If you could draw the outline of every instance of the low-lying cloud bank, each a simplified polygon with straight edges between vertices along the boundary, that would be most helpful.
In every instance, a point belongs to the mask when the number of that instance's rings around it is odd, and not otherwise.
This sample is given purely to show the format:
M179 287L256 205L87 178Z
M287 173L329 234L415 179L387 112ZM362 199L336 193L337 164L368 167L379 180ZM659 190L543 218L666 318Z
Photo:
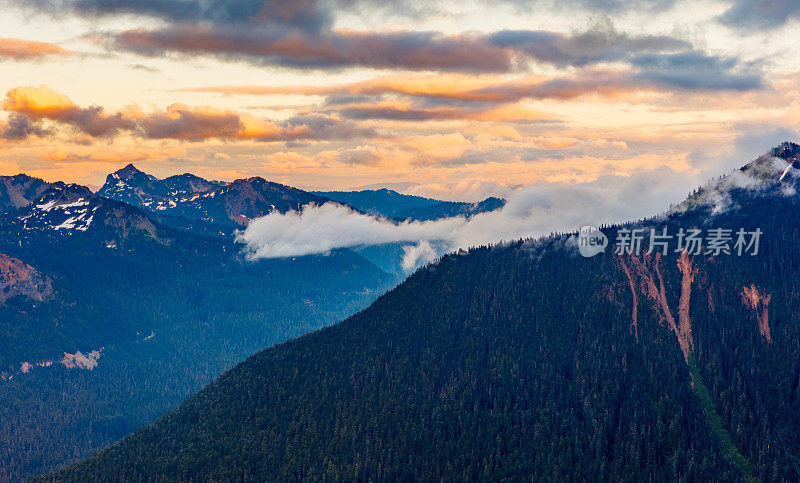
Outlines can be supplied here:
M514 192L502 210L476 215L470 218L458 217L426 222L395 222L356 212L340 205L307 206L300 212L274 213L252 221L246 230L239 234L238 240L246 245L244 250L251 259L278 258L327 253L334 249L391 243L410 243L404 248L403 269L410 271L447 251L573 230L583 225L598 225L637 219L666 211L672 203L680 201L695 184L693 179L670 169L666 168L630 177L607 176L590 183L533 186Z
M388 220L356 212L344 206L332 203L327 203L321 206L308 205L300 212L290 212L283 214L276 212L252 221L244 232L240 234L239 241L246 243L248 254L253 258L277 258L325 253L337 248L384 244L393 242L440 241L450 240L454 234L459 233L469 222L463 217L449 218L438 221L394 223Z

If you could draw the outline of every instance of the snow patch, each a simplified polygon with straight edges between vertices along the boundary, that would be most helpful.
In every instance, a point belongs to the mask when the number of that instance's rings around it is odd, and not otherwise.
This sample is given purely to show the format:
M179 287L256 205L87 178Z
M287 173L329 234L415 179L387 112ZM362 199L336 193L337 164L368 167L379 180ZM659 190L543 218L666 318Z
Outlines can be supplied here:
M59 231L57 230L68 229L74 229L75 227L75 223L78 221L76 217L71 217L66 220L60 225L53 227L54 230Z
M53 200L50 201L44 204L38 205L36 205L36 208L43 211L49 211L54 207L56 202Z
M792 164L789 164L785 169L781 175L779 179L779 181L783 181L783 180L792 168Z

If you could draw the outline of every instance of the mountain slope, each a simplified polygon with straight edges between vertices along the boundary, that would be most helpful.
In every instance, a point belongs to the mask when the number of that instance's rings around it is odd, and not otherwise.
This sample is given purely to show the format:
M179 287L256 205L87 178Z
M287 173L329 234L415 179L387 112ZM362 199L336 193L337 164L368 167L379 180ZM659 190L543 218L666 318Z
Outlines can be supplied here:
M24 232L37 231L53 231L65 235L89 231L103 237L106 243L116 245L126 240L135 233L162 243L170 243L168 229L161 229L140 210L130 205L93 194L88 188L78 185L58 182L53 184L28 206L20 210L6 220L6 227L17 227ZM174 238L175 232L169 234Z
M94 457L49 476L45 480L100 479L147 480L314 480L318 479L407 480L716 480L796 481L800 476L800 325L796 324L800 295L800 256L795 248L800 225L800 200L791 191L796 188L791 160L767 156L746 167L736 174L708 187L677 210L641 223L604 230L611 240L632 229L741 229L764 231L757 256L726 255L672 250L663 255L605 252L591 259L578 256L576 237L561 236L450 255L420 271L365 310L340 324L260 352L225 374L163 418Z
M0 218L0 460L0 481L16 480L37 474L89 455L161 415L228 368L258 350L334 322L363 307L397 281L366 260L347 250L333 251L329 256L252 262L242 259L239 246L222 238L198 236L160 224L138 208L91 193L86 187L57 183L26 208Z
M385 188L376 190L346 191L320 191L313 193L351 206L366 213L392 218L400 212L411 209L425 207L441 203L441 201L417 196L405 195Z
M40 196L50 185L43 180L22 174L12 176L0 176L0 214L5 213L28 206L32 201Z
M506 202L504 199L490 197L476 203L443 201L433 205L405 210L396 213L395 217L399 219L425 221L458 216L470 217L476 214L494 211L503 208Z
M385 189L367 190L350 192L344 191L314 192L320 195L351 206L364 212L382 216L390 219L427 221L443 218L459 216L471 216L478 213L493 211L502 208L505 204L505 200L491 197L476 203L444 201L416 196L400 194L396 191Z

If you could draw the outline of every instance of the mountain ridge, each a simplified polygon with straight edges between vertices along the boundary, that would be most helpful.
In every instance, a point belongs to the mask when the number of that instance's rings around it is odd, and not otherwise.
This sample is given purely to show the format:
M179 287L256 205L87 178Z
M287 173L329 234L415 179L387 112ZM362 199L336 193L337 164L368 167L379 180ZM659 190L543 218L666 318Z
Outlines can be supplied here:
M364 212L380 216L397 221L428 221L436 219L459 216L469 217L475 214L493 211L500 209L505 205L506 200L494 197L489 197L481 201L473 203L465 202L445 201L400 193L386 188L372 190L346 191L319 191L313 192L354 207Z
M285 480L348 479L496 479L704 480L709 481L794 480L800 477L796 451L800 444L800 392L796 383L800 357L800 327L793 323L800 300L800 255L788 249L800 227L800 199L777 188L798 182L785 176L771 156L738 172L765 184L741 183L733 173L727 183L711 185L732 202L721 207L706 195L665 216L603 228L608 239L618 239L627 230L651 228L655 230L734 228L765 232L756 256L708 252L689 254L686 248L648 255L608 250L592 258L579 257L577 232L454 253L422 269L366 309L336 325L255 354L153 424L87 460L40 479L44 481L114 478Z
M234 230L246 226L250 220L276 211L282 213L292 210L296 211L309 203L322 204L331 200L258 177L239 179L229 183L210 181L189 173L159 179L141 171L130 164L122 169L108 175L106 182L97 193L103 196L125 202L146 210L165 224L203 234L232 234Z

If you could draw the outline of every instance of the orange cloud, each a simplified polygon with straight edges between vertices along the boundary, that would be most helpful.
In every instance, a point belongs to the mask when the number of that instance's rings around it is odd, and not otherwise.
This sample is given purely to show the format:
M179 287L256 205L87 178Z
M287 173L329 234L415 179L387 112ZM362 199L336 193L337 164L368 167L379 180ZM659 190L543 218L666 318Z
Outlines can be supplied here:
M630 73L626 70L592 68L580 70L574 74L549 76L531 74L521 77L510 79L504 76L490 75L440 74L383 76L364 81L328 86L216 86L180 89L185 92L201 92L231 95L302 95L311 96L366 95L376 96L388 94L472 102L503 103L514 102L524 99L570 99L589 94L613 98L628 92L659 90L655 85L630 81Z
M163 112L154 113L143 116L138 122L145 137L159 139L165 138L195 141L213 138L238 138L243 129L242 123L238 114L231 111L220 110L207 107L190 108L181 104L172 104Z
M554 120L552 116L517 103L501 104L484 103L447 106L432 106L406 99L389 99L376 102L359 102L330 106L327 110L348 119L363 120L408 121L412 122L453 120L458 121L501 122L531 123Z
M24 86L11 89L7 94L7 98L3 104L5 110L25 115L34 120L48 119L68 124L92 136L104 136L116 134L120 130L129 130L134 128L133 122L122 113L106 114L101 107L82 108L74 103L69 97L58 93L46 86L35 87Z
M59 46L49 43L10 38L0 38L0 60L5 59L21 60L38 59L46 56L57 55L69 55L71 52Z
M39 159L67 167L75 165L95 163L114 165L122 163L135 162L148 162L166 159L172 157L186 156L186 150L179 145L165 146L161 145L153 146L129 145L123 146L64 146L45 150L40 154Z
M106 113L102 107L94 106L86 108L76 105L69 97L59 94L46 86L34 87L26 86L10 89L2 106L5 110L37 120L47 119L69 125L91 136L114 136L120 131L128 131L138 136L153 139L172 139L190 141L198 141L210 139L228 139L272 141L338 139L372 135L371 131L359 127L350 121L343 121L333 116L321 114L310 114L293 118L282 124L229 110L223 110L205 106L191 107L177 103L171 105L164 111L145 113L133 107L114 113Z
M318 86L308 85L280 86L215 86L179 89L184 92L197 92L242 95L282 95L293 94L310 96L317 95L323 96L340 94L363 95L376 95L388 93L395 93L424 96L444 97L476 88L487 87L495 83L502 82L504 78L500 76L490 75L430 74L426 75L401 75L381 76L369 80L343 84Z
M7 94L7 98L3 104L3 109L24 114L34 119L48 118L59 119L80 108L74 103L67 96L59 94L45 86L36 87L28 86L13 88Z

